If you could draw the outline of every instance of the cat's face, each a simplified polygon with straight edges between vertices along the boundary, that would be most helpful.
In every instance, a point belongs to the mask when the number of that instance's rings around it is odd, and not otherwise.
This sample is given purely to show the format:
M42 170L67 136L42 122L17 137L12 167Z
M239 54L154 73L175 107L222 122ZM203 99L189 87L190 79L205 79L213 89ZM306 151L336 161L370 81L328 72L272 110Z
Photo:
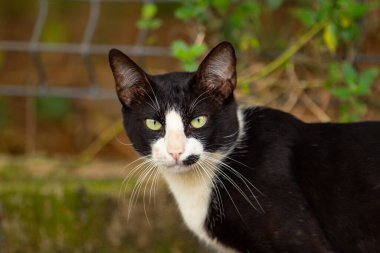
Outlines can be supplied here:
M129 58L121 52L114 49L110 51L109 59L112 71L115 78L117 94L122 105L125 129L136 150L142 155L150 157L159 167L172 172L184 172L190 170L195 165L208 157L212 153L224 153L229 149L238 136L239 130L236 105L233 95L233 91L236 85L235 56L232 46L228 43L224 42L215 47L202 62L196 73L172 73L154 76L148 75Z

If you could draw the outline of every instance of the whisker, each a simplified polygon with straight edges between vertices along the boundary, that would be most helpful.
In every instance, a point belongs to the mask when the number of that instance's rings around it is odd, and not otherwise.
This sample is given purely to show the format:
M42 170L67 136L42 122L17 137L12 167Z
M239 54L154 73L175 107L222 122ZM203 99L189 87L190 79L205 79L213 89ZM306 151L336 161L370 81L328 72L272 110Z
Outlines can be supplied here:
M228 156L224 156L220 154L216 153L211 153L217 156L219 155L220 158L223 158L219 161L227 165L227 164L222 161L223 159L227 159L245 167L252 170L254 169L250 167L239 161ZM245 179L246 182L250 185L259 193L263 196L265 196L265 194L255 186L247 179L240 173L236 170L230 166L228 165L231 170L234 172L235 172Z
M221 161L210 156L209 155L208 160L208 161L212 161L216 163L230 171L238 178L243 182L245 186L248 190L257 203L259 207L260 208L258 209L252 202L245 192L244 191L230 176L221 169L217 170L216 174L217 173L219 174L229 182L231 183L231 184L240 194L255 210L259 211L259 210L263 211L263 209L259 202L258 202L257 198L247 183L247 182L252 185L249 181L249 180L239 173L237 171L227 164L226 164Z
M151 164L150 163L141 174L138 179L137 181L138 181L133 190L129 201L128 214L128 219L129 219L131 211L133 207L137 202L137 196L138 196L141 189L143 183L148 176L155 168L155 166ZM144 207L145 209L145 206Z
M197 102L203 95L209 92L207 89L206 91L200 94L191 104L189 108L189 112L190 111L192 112L198 103Z
M215 182L215 177L210 173L214 173L212 168L210 167L202 161L199 164L200 168L203 170L206 175L210 180L212 184L212 189L215 190L217 204L220 208L219 209L219 213L221 218L224 217L224 208L221 196L220 191Z
M229 191L228 190L228 189L223 182L224 181L221 181L217 176L216 179L219 184L220 183L223 188L224 188L232 203L239 216L243 219L241 214L238 208ZM214 165L208 164L212 166ZM206 162L206 160L203 161Z
M131 143L125 143L121 140L119 136L115 136L117 137L115 138L118 143L124 146L133 146L133 144Z
M124 190L124 196L125 198L125 193L127 189L129 180L131 180L131 179L140 169L142 167L148 163L149 163L149 160L147 160L145 161L134 168L125 176L122 182L121 187L119 193L119 198L121 198L121 193L123 188ZM140 158L132 162L128 165L128 167L138 161L142 159ZM126 169L125 167L123 170Z
M152 163L152 167L149 172L148 171L149 176L146 181L144 179L145 183L143 194L143 199L144 213L148 223L151 228L152 226L149 220L146 208L146 200L145 202L146 197L146 193L147 187L152 176L155 176L155 172L157 171L154 165Z
M148 95L152 102L152 103L156 105L156 112L159 112L160 107L159 104L158 100L153 88L149 82L148 82L150 89L152 92L153 96L155 100L155 103L149 94L145 91L147 95Z
M234 136L239 134L240 130L239 128L237 131L230 135L225 136L222 138L229 138L234 137Z
M156 202L155 193L156 195L156 190L158 179L160 174L158 170L156 168L155 172L155 176L153 177L153 181L151 187L149 195L149 205L151 202L152 190L153 192L153 201L154 205Z

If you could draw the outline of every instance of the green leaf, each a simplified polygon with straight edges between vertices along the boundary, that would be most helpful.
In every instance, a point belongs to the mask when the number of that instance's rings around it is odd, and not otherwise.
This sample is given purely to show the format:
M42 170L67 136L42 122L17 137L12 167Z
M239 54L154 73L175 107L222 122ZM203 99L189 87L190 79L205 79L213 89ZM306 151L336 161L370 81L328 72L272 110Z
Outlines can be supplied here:
M343 41L347 43L351 41L355 40L355 38L359 35L361 31L359 26L357 24L353 24L355 25L352 25L348 28L341 28L339 32L340 37Z
M334 62L329 64L329 81L333 83L335 83L342 80L340 69L338 63Z
M189 49L188 45L183 41L181 40L175 40L171 45L171 49L172 55L176 57L177 58L182 59L186 59L188 54L187 52Z
M331 24L327 25L325 29L324 28L323 39L324 41L331 53L335 53L336 51L338 41L336 32L336 28L334 24L333 23L329 23Z
M181 61L183 66L186 71L194 71L198 68L197 58L204 54L204 53L207 49L207 45L203 43L199 44L189 45L183 41L181 40L176 40L178 41L174 41L171 45L171 51L174 56Z
M203 22L207 20L207 9L209 4L207 2L199 1L189 0L187 1L183 1L182 6L175 11L175 17L179 19L186 20L195 19L199 22Z
M207 51L207 47L206 44L202 43L203 44L195 44L190 47L190 53L193 58L196 58L202 55Z
M156 15L158 10L157 5L150 3L146 4L144 4L142 8L142 18L145 19L152 19Z
M379 74L379 69L377 68L372 68L365 70L360 76L359 81L359 85L372 85L375 81Z
M142 8L141 14L141 18L137 21L137 27L140 29L149 29L153 30L158 28L160 27L162 23L160 19L154 18L156 15L158 10L156 5L151 3L149 4L144 4Z
M162 23L161 20L155 19L150 19L148 20L142 19L137 21L137 25L139 29L149 29L153 30L158 28L160 27Z
M190 62L184 62L183 65L185 71L192 72L197 70L198 66L198 64L197 63L193 61L188 61Z
M336 87L338 88L333 88L331 89L331 93L338 98L342 100L348 100L352 95L352 91L349 89L342 87Z
M349 86L352 89L354 89L357 84L358 80L358 74L357 72L351 64L347 62L344 62L342 65L343 76L344 80Z
M355 19L357 20L363 17L369 11L369 7L368 4L360 3L355 2L357 3L353 4L352 4L348 6L348 7L344 9L344 12L353 19Z
M314 23L315 24L317 16L316 17L316 13L314 10L306 8L298 8L294 11L294 15L307 27L311 27Z
M370 92L371 88L379 74L379 69L375 68L370 68L365 71L360 75L356 92L357 92L357 95L368 95Z

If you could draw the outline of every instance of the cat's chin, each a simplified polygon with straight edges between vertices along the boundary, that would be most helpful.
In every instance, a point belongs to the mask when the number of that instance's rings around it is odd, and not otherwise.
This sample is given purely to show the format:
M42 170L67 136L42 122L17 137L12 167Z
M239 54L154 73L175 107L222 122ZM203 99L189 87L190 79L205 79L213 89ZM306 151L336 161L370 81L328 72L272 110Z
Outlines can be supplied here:
M170 165L162 166L162 170L165 172L178 174L176 173L185 173L190 171L191 169L192 171L192 167L190 166L175 164L174 165Z

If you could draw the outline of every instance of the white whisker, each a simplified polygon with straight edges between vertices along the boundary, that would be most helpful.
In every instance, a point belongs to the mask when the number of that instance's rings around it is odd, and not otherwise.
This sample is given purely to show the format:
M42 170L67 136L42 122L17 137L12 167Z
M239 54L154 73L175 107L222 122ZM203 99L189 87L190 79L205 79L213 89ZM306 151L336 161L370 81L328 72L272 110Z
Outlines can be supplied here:
M211 182L212 186L212 188L215 192L217 200L216 198L219 208L219 213L221 218L224 217L224 209L223 202L221 196L220 191L215 182L213 168L212 168L206 163L201 160L199 163L197 163L204 172Z
M154 165L150 164L149 165L141 174L137 180L138 181L133 190L130 198L128 212L128 218L130 217L131 209L132 211L133 207L137 202L137 198L141 189L142 185L143 184L145 180L152 171L153 170L155 169ZM145 206L143 207L145 208ZM145 211L147 210L143 210Z
M225 190L231 201L239 216L243 219L241 214L238 208L229 191L228 190L228 189L222 181L217 177L216 178L216 179L222 186ZM213 164L206 160L204 160L204 162L210 164L208 165L213 166Z
M231 184L241 195L255 210L264 212L264 211L256 196L253 192L251 188L252 186L257 192L257 188L247 179L240 173L224 162L209 155L207 159L209 161L213 161L211 162L218 163L221 167L215 172L218 173L229 182L231 183ZM222 168L224 168L231 172L243 183L250 194L255 200L259 207L259 209L253 204L249 197L244 191L228 174L224 172Z

